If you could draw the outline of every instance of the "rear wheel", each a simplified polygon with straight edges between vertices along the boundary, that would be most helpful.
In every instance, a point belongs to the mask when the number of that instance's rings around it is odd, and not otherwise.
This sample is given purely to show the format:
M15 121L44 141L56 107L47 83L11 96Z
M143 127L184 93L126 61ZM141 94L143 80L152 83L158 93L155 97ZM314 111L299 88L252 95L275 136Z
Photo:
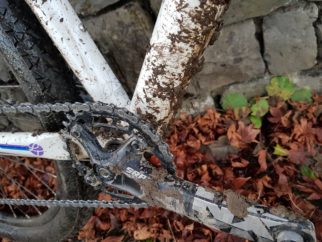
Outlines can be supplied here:
M75 101L77 95L72 75L69 70L65 68L64 62L39 24L24 1L8 0L0 0L0 54L7 66L9 71L3 75L0 84L0 98L2 103L8 103L12 104L25 101L35 103ZM0 197L5 198L36 198L47 199L51 198L62 199L75 199L90 198L95 195L87 191L69 161L61 162L28 159L0 157ZM2 206L0 210L0 237L4 237L18 241L60 241L72 235L84 223L91 214L91 210L75 208L57 208L41 209L33 207L18 207ZM0 126L2 130L13 130L32 131L31 129L55 131L59 130L61 117L53 114L45 116L0 116Z
M64 208L54 207L47 209L42 207L22 206L4 206L0 208L0 233L1 237L9 238L15 241L60 241L73 235L78 231L79 227L85 223L92 210L73 208ZM52 166L48 166L48 161L41 161L42 164L47 163L47 166L39 169L40 166L34 164L28 167L30 170L34 170L37 175L42 181L40 182L29 170L26 175L26 179L20 180L19 175L24 171L25 161L12 175L13 171L7 175L0 174L1 182L10 181L6 185L1 187L0 194L2 198L16 198L47 199L51 198L62 199L78 199L82 198L84 189L81 185L76 176L74 169L71 169L70 162L50 162ZM4 158L2 161L0 158L0 172L11 166L13 163L12 159L20 160L16 158ZM48 172L48 167L53 167L53 173ZM35 160L28 159L28 163L33 163ZM46 180L45 176L52 176L51 179ZM33 180L37 184L30 184ZM39 175L44 171L44 176ZM8 163L3 167L3 163ZM48 185L50 189L44 185Z

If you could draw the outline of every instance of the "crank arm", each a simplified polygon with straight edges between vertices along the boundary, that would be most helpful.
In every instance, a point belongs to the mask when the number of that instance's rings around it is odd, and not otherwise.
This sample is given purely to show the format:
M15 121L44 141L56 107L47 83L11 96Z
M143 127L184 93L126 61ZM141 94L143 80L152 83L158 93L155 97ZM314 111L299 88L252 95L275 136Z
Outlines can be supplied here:
M256 204L251 204L245 201L240 204L240 208L235 204L237 211L231 211L223 194L215 191L178 178L168 174L166 170L161 168L146 169L148 167L137 165L131 161L121 166L124 170L124 174L119 176L108 184L131 193L147 203L151 206L157 206L175 212L214 229L222 231L253 241L280 241L312 242L316 241L315 234L314 225L308 220L287 214L274 214L272 209Z
M180 214L214 229L223 231L253 241L277 241L316 242L315 233L313 224L308 220L297 217L289 212L276 214L273 209L249 202L231 191L232 194L223 194L215 191L181 179L172 174L169 169L153 167L147 160L149 154L157 156L162 161L165 157L169 158L167 147L161 143L160 139L150 130L146 131L144 122L139 125L136 118L131 116L120 119L126 121L132 130L138 130L127 137L125 141L115 149L107 149L100 145L92 128L93 121L88 121L80 114L69 126L70 135L80 143L88 155L94 168L92 174L103 184L128 192L152 206L160 207ZM92 113L91 117L110 117L103 112L96 115Z

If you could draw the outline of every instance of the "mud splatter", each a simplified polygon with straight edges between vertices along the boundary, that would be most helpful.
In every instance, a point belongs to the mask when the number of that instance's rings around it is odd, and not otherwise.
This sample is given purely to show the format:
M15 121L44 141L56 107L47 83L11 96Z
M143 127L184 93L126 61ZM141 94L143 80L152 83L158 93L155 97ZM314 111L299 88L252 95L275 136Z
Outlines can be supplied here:
M242 218L246 217L248 213L246 209L250 206L249 205L245 199L239 194L231 190L226 190L225 189L224 194L226 197L227 206L231 213L237 217Z

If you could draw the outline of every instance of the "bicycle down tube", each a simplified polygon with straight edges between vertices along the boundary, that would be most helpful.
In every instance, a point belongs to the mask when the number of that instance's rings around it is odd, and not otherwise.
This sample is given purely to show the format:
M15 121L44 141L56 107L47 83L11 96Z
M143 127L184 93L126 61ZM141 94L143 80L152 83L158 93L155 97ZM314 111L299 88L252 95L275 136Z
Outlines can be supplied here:
M227 7L229 0L164 0L160 11L138 82L129 110L148 121L161 133L173 117L180 104L185 89L194 73L198 70L201 63L203 51L212 40L217 37L222 25L221 18ZM251 240L266 241L315 241L313 224L306 220L293 220L287 217L272 215L269 209L256 205L252 205L247 208L245 217L234 216L228 208L222 194L216 192L179 179L172 175L168 176L166 170L161 170L162 176L157 176L152 172L141 172L141 164L134 164L127 160L123 160L117 167L125 173L110 184L121 189L127 179L129 182L127 190L150 203L176 212L213 228L222 230ZM127 95L80 21L76 14L67 0L50 1L36 0L25 0L29 5L67 62L93 99L107 103L113 103L119 106L126 106L129 102ZM63 138L58 134L44 133L36 136L32 133L20 133L14 134L0 133L0 151L5 154L60 159L69 158L67 147ZM147 183L155 187L154 191L147 189ZM134 184L139 184L141 189L136 191L137 186L130 187ZM151 195L157 198L157 203L152 199ZM165 196L159 197L160 192Z

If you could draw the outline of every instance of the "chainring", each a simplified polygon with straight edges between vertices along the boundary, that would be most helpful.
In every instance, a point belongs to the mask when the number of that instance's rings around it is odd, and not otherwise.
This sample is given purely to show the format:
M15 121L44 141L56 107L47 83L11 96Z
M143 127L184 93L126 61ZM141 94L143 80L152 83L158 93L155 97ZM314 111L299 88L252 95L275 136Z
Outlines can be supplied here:
M139 137L144 140L146 144L148 144L144 151L143 157L148 158L153 155L157 156L161 162L161 165L171 174L175 174L175 167L172 161L172 156L169 151L168 146L152 129L148 124L140 120L133 114L124 109L113 107L113 112L106 111L102 111L80 112L73 115L68 115L69 121L64 123L65 127L65 136L69 150L74 161L75 167L85 178L85 182L96 188L106 192L106 187L104 182L105 178L97 171L101 168L101 166L92 162L82 162L78 161L80 142L77 142L77 134L73 134L73 127L76 125L81 125L89 131L92 135L92 138L96 139L95 143L106 152L113 152L123 145L129 138L134 136ZM88 152L95 152L95 146Z

